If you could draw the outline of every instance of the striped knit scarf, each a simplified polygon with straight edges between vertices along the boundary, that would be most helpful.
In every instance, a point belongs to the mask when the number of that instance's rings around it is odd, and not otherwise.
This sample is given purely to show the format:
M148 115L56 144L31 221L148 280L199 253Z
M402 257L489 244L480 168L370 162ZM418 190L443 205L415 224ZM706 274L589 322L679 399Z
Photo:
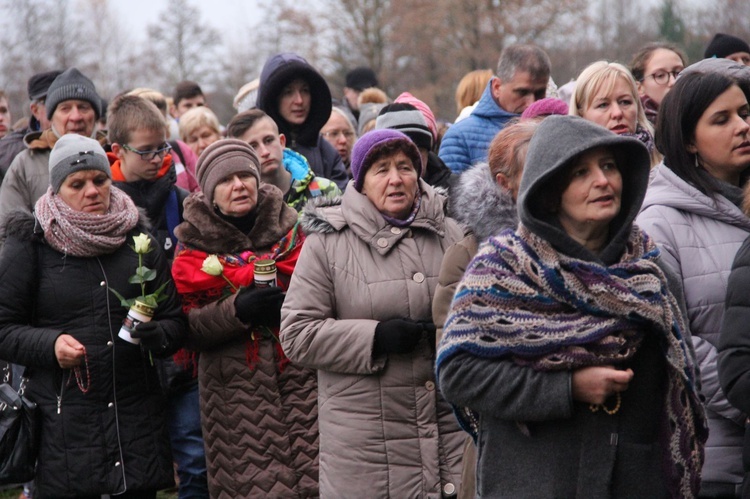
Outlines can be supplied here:
M666 278L657 264L659 251L646 234L633 225L624 254L619 262L608 267L597 263L579 260L560 254L548 243L521 225L516 233L507 232L492 238L482 247L468 268L454 298L438 353L437 368L453 355L462 351L482 358L508 358L539 371L570 370L593 365L618 364L634 356L647 328L664 337L661 343L667 363L668 383L664 405L662 442L670 460L665 465L666 477L674 496L693 497L698 491L703 455L702 448L707 436L705 418L695 385L696 373L683 336L685 325L676 301L667 288ZM476 438L478 415L467 408L454 408L463 427Z
M112 253L126 242L127 233L137 225L139 218L139 212L129 196L113 185L110 189L110 205L107 214L93 214L75 210L70 207L49 187L47 192L35 204L35 213L43 229L45 238L50 246L64 254L80 257L91 257Z

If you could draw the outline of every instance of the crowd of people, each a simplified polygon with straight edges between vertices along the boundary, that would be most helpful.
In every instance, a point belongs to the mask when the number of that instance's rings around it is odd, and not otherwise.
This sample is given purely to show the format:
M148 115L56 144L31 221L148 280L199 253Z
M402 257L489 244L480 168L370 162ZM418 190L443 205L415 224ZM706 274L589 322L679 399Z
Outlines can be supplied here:
M12 126L7 97L0 92L0 349L6 382L25 385L26 396L40 407L40 442L34 481L24 485L23 498L155 498L158 491L176 486L182 498L295 497L707 497L750 497L750 362L750 272L750 45L738 37L719 33L693 65L678 47L664 42L646 43L629 64L593 61L570 83L555 85L548 55L536 45L508 45L493 70L474 70L457 83L455 123L439 121L426 102L405 90L392 100L367 66L350 70L340 99L333 95L323 74L297 53L275 53L233 100L238 114L222 125L197 82L181 81L170 96L151 88L126 89L106 103L90 79L74 67L35 74L28 81L28 118Z

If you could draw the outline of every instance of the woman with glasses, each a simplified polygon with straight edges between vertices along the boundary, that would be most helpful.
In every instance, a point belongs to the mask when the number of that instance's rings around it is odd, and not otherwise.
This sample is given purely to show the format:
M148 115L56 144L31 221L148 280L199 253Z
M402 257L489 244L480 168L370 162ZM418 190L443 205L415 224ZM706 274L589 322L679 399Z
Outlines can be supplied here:
M666 42L653 42L645 45L635 54L630 64L630 70L637 83L639 96L648 120L655 126L659 107L663 99L675 83L677 75L682 71L687 64L687 59L684 53L674 45Z
M569 104L569 114L582 117L599 125L619 135L630 136L639 139L649 150L652 167L662 159L654 147L653 136L653 127L646 117L638 95L637 84L629 70L617 62L597 61L585 68L577 78L575 90Z
M351 179L350 167L351 155L352 150L357 137L354 123L354 118L348 110L333 105L331 114L327 122L321 130L320 135L336 149L347 170L347 173Z

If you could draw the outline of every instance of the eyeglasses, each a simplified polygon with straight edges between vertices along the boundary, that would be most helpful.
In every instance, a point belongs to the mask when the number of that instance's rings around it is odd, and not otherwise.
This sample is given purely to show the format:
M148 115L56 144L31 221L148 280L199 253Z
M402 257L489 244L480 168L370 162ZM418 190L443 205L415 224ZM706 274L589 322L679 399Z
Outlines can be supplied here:
M332 139L330 138L336 139L339 135L343 135L347 140L355 136L354 132L347 130L331 130L333 131L321 132L321 135L326 139Z
M660 85L664 85L668 84L671 75L675 80L682 70L676 70L674 71L658 71L649 75L645 76L642 81L651 76L655 82Z
M145 161L151 161L157 157L163 160L164 156L173 148L166 142L161 148L155 150L145 151L141 151L134 148L126 144L122 145L123 149L140 155L141 159Z

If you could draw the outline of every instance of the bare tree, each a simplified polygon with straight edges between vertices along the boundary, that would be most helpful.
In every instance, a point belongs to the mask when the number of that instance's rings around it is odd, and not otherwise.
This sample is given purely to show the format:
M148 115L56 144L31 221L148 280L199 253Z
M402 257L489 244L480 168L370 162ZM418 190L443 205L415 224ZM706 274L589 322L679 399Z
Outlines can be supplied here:
M216 52L221 40L218 31L202 22L198 9L189 4L187 0L168 0L167 7L159 14L156 22L148 26L148 47L146 52L154 61L158 61L158 72L163 78L164 84L170 86L179 81L187 79L200 80L209 74L214 65Z

